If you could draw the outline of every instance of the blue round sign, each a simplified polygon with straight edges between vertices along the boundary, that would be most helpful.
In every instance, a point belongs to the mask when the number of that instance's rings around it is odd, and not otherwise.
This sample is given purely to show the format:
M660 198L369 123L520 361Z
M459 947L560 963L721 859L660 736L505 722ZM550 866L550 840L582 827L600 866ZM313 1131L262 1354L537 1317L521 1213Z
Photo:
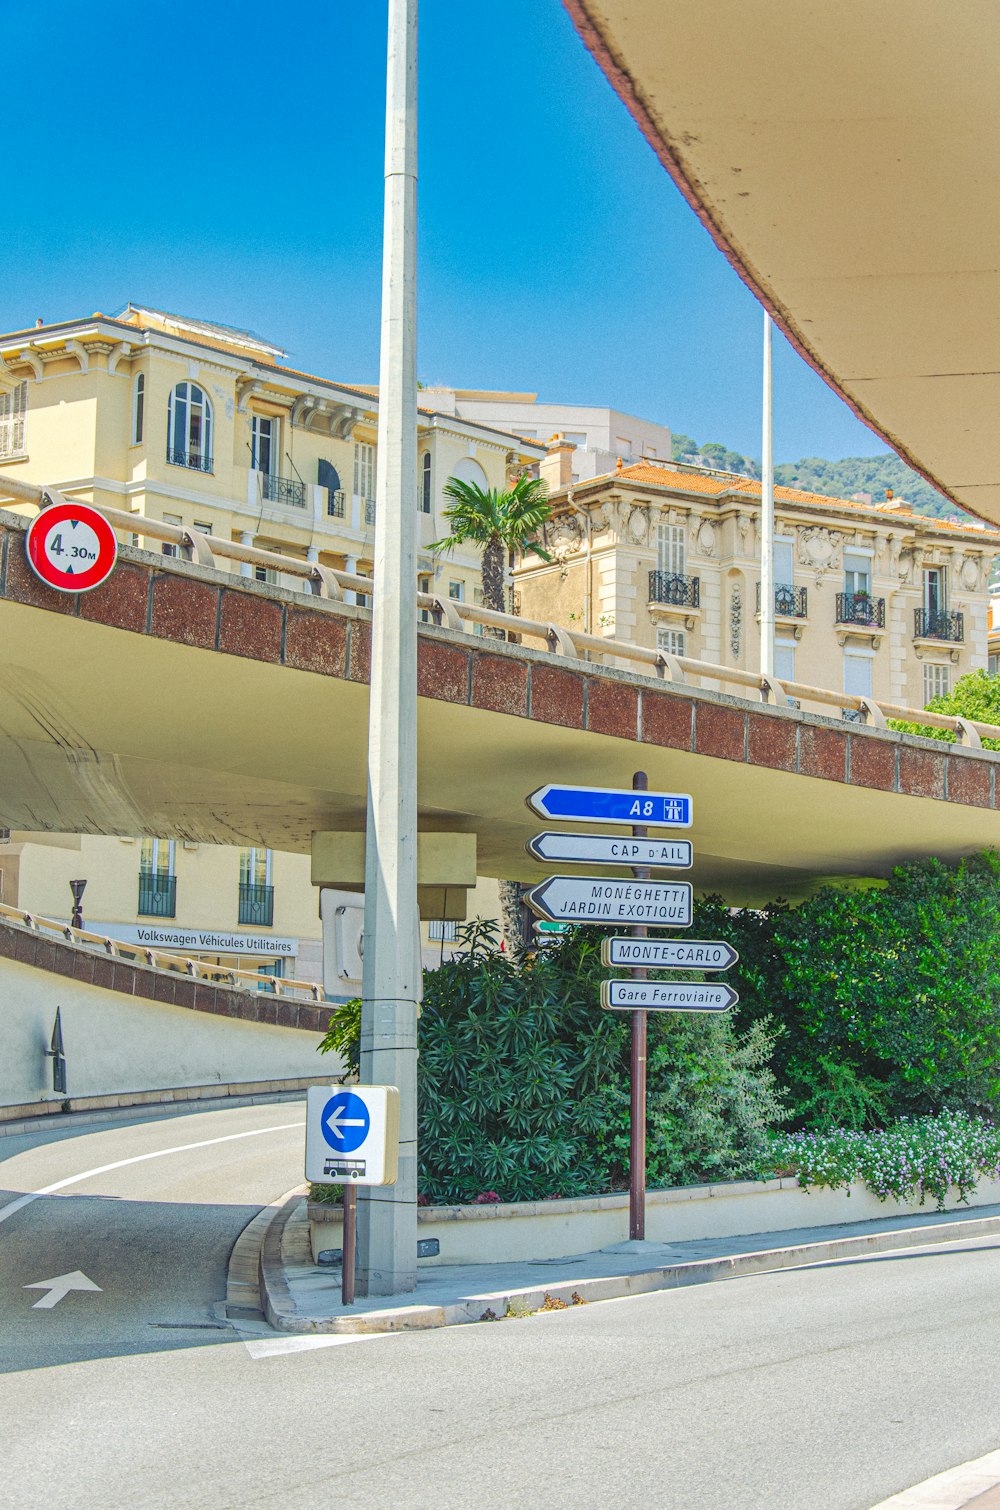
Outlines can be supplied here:
M324 1139L336 1153L352 1153L364 1143L370 1128L370 1116L368 1108L363 1099L350 1091L342 1091L331 1097L324 1106L321 1117L321 1127Z

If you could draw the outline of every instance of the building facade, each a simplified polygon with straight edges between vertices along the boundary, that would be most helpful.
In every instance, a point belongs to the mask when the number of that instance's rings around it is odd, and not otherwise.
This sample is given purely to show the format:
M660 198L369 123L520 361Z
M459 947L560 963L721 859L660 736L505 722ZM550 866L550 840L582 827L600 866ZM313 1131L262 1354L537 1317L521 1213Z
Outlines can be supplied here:
M0 503L5 477L56 488L68 497L129 512L135 521L127 542L169 555L177 548L143 537L142 519L153 519L370 577L374 548L378 404L372 392L301 373L284 364L283 350L247 332L131 305L125 311L0 335ZM0 901L57 917L69 916L69 879L87 878L86 917L105 928L209 938L196 952L230 963L317 977L320 929L316 894L309 883L309 857L186 845L162 835L113 838L15 835L0 843ZM443 558L428 547L450 531L442 515L442 488L451 476L494 488L542 458L545 448L464 417L421 408L418 425L417 495L420 586L430 593L474 602L480 592L480 556L472 547ZM232 571L277 581L270 568L230 562ZM281 584L301 591L301 578L290 576ZM248 718L266 716L266 710L247 709ZM3 506L34 513L14 500Z
M423 398L436 409L508 431L544 445L557 433L575 447L571 458L572 481L590 479L614 469L618 457L627 463L644 459L669 463L672 455L672 432L665 426L605 406L538 402L536 393L430 388L423 391Z
M760 482L733 475L645 462L621 466L609 475L573 484L570 445L557 438L543 464L555 512L546 532L551 564L529 554L515 576L523 615L723 665L754 671L760 665ZM990 568L1000 549L1000 533L971 523L943 522L912 513L900 499L878 504L836 499L780 487L775 489L775 677L918 708L950 689L964 672L986 666Z

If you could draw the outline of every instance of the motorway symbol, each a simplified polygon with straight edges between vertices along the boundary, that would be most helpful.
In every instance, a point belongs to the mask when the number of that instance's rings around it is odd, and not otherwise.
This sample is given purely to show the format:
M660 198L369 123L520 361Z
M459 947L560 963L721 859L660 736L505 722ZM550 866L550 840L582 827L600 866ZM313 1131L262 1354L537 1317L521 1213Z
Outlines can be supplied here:
M660 793L628 789L565 786L549 784L531 793L526 800L530 808L541 817L552 820L643 825L655 827L688 828L692 825L693 803L689 795Z
M637 838L622 835L580 834L546 831L532 837L525 847L533 857L543 863L598 864L678 868L686 869L692 866L693 850L691 842L663 837Z
M117 556L117 541L112 525L95 509L83 503L63 502L48 507L32 521L27 533L26 544L29 563L41 580L56 590L69 593L89 591L104 582L114 568Z
M687 940L669 940L653 938L611 937L602 940L601 951L602 963L607 966L632 968L726 970L737 962L740 956L728 943L721 941Z
M627 923L677 928L690 926L692 919L692 885L685 882L611 880L603 878L558 875L550 878L527 892L523 898L539 916L555 921L595 923Z
M614 1010L643 1010L683 1012L726 1012L739 1001L738 993L726 984L690 982L662 982L642 980L625 979L604 981L601 986L601 1007Z
M72 1290L102 1293L101 1287L98 1286L80 1271L74 1271L45 1281L36 1282L24 1286L24 1288L43 1290L50 1292L33 1304L32 1309L52 1309Z
M343 1091L331 1097L323 1108L321 1119L323 1135L328 1144L338 1153L349 1153L359 1148L367 1137L370 1125L370 1115L364 1100L350 1091Z

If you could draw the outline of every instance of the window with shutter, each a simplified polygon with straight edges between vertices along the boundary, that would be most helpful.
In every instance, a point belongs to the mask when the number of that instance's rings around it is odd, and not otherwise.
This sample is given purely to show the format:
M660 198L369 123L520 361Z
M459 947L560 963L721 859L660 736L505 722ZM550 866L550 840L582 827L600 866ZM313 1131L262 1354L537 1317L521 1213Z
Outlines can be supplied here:
M27 381L22 381L9 390L0 390L0 458L5 459L23 455L25 448L25 422L27 406Z

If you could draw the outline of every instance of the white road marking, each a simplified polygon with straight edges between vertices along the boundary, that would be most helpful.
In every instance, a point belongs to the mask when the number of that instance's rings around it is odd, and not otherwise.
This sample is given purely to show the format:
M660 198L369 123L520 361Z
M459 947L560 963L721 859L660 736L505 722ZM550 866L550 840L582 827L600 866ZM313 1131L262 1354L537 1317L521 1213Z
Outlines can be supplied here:
M244 1344L251 1357L256 1360L276 1356L372 1340L382 1337L397 1336L402 1333L357 1333L351 1334L309 1335L298 1336L288 1335L254 1339L243 1337Z
M304 1121L289 1123L237 1133L154 1151L109 1163L61 1180L19 1197L0 1209L0 1224L19 1210L38 1199L58 1192L107 1172L146 1161L245 1138L264 1135L278 1131L304 1127Z
M44 1281L35 1282L22 1286L25 1288L45 1290L49 1292L33 1305L34 1309L53 1309L71 1290L103 1293L101 1288L80 1271L78 1270Z

